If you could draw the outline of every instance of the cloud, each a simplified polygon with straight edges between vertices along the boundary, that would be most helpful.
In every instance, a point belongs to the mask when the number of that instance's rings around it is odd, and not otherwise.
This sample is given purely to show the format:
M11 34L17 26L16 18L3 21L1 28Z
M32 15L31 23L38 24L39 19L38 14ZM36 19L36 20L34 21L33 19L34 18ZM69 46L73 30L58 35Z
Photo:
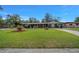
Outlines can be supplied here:
M29 18L29 16L19 16L23 19L21 20L28 20Z
M73 22L73 19L72 21L64 18L63 18L59 21L64 22Z
M2 11L1 10L0 15L4 15L11 14L13 13L9 13Z

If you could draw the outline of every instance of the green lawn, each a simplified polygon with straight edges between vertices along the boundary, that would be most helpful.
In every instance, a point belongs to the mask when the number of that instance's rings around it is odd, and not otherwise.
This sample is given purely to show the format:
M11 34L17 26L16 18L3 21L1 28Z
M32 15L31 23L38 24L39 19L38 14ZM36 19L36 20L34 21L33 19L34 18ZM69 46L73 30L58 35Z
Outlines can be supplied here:
M67 29L79 31L79 28L67 28Z
M29 29L23 32L12 32L12 30L0 30L0 48L58 48L56 47L60 48L64 48L66 47L73 48L74 47L79 48L79 37L66 32L56 30L52 29L47 30L41 29L34 29L36 30L32 29Z

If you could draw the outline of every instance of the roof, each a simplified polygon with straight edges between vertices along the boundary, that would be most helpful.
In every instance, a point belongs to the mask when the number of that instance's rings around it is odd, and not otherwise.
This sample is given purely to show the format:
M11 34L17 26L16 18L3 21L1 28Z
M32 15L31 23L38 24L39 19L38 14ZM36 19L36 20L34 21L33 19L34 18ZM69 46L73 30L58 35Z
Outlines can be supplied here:
M47 23L21 23L24 24L53 24L54 23L54 24L59 22L45 22Z
M79 22L64 22L67 23L79 23Z

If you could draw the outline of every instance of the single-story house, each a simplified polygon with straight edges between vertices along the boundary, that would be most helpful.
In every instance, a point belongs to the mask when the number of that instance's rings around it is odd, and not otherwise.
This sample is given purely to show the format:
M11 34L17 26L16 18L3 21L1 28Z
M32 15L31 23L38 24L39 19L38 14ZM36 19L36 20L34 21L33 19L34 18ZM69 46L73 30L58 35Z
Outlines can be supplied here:
M48 22L44 23L22 23L22 25L26 28L46 28L44 27L53 28L68 28L79 27L79 22ZM10 27L6 24L2 24L4 25L0 25L0 28L6 28Z

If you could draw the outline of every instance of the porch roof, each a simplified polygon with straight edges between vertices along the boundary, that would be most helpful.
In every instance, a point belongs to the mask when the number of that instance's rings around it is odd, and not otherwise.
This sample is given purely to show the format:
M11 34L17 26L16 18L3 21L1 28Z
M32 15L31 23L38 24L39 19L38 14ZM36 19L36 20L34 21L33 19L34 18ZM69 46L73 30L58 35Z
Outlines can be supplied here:
M46 23L21 23L24 24L55 24L59 22L48 22Z

